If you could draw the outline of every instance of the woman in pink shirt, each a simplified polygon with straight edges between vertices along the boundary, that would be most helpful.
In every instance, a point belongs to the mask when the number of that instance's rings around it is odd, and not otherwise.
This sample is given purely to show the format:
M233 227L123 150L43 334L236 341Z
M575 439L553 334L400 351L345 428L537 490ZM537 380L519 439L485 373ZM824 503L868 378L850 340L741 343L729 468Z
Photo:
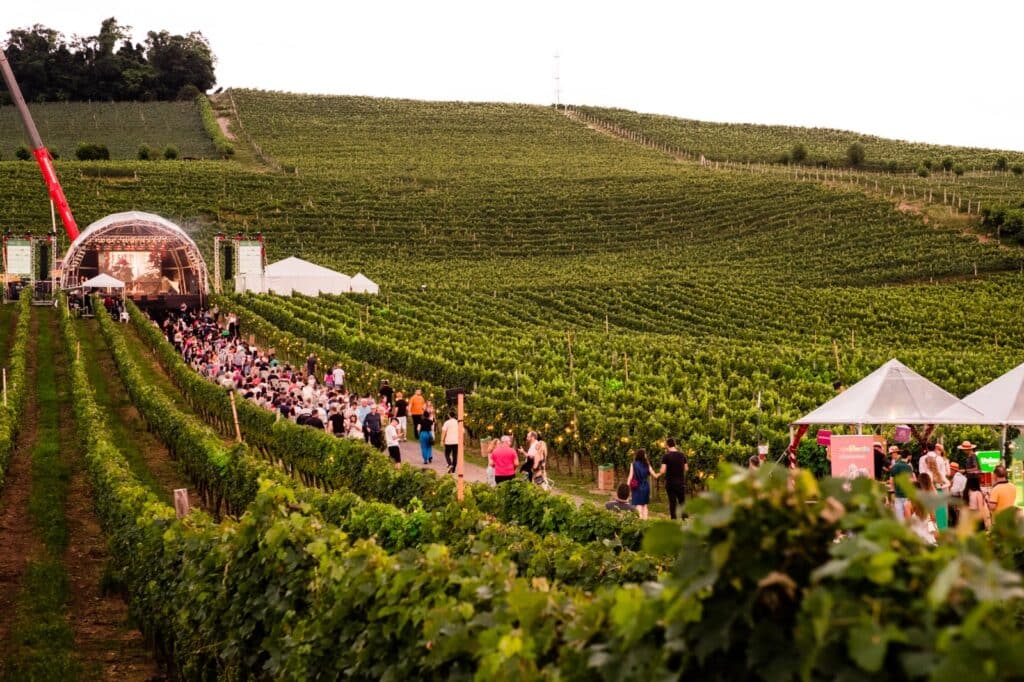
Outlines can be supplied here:
M515 473L518 466L518 457L515 451L511 446L512 441L511 437L506 435L501 438L501 444L490 453L490 463L494 470L496 483L500 483L511 480L515 477Z

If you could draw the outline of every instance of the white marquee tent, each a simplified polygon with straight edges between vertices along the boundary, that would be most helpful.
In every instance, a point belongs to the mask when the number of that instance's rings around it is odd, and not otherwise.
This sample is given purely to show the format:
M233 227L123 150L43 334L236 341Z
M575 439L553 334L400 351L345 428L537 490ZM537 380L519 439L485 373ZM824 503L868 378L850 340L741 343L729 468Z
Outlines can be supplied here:
M1017 426L1024 425L1024 364L1021 364L1000 377L980 388L963 399L964 403L982 414L979 419L963 423L988 425Z
M351 278L351 293L358 293L379 294L379 286L374 282L360 272Z
M122 289L125 287L125 283L107 274L100 274L80 284L80 288Z
M236 277L236 292L246 291L260 293L272 292L289 297L294 292L315 297L321 293L334 294L349 293L355 278L295 257L290 257L266 266L262 277L250 275Z
M984 424L985 414L911 370L894 358L839 395L795 422L794 425L867 424Z

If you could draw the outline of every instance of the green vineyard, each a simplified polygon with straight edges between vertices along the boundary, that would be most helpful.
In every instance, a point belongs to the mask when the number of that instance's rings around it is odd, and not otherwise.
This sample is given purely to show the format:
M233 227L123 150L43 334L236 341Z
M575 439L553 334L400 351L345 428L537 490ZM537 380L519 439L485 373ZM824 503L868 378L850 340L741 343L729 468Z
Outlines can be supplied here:
M7 380L0 435L0 614L0 679L335 679L618 680L1013 679L1024 666L1024 524L1005 511L986 534L965 523L930 545L892 514L882 485L826 478L828 463L812 436L799 453L802 469L742 467L762 444L776 460L790 442L789 424L894 357L961 397L1024 361L1024 321L1017 313L1024 284L1024 250L983 222L983 208L1024 202L1024 180L991 167L1000 155L1019 163L1021 154L910 144L834 131L710 124L605 109L415 101L229 90L204 104L34 106L43 137L61 152L56 169L81 227L121 210L157 213L185 228L212 265L214 235L262 235L270 262L293 255L380 283L380 295L212 294L220 315L237 314L243 336L285 363L345 367L348 388L375 396L383 379L408 395L416 388L443 407L446 389L465 388L468 450L497 437L539 431L549 447L555 492L519 480L493 485L470 478L459 501L456 479L408 460L397 466L361 439L339 438L257 405L257 391L233 391L202 376L176 340L130 301L120 324L98 300L80 317L61 295L54 306L32 306L29 295L0 308L0 352ZM670 437L688 454L686 520L664 519L664 491L656 486L651 521L606 510L591 491L599 466L623 483L637 448L646 448L657 470ZM0 124L0 225L13 233L50 231L50 208L35 165L13 159L18 128ZM964 439L994 449L1001 435L988 427L940 426L948 450ZM86 140L109 145L114 161L74 162L73 145ZM174 145L191 160L136 161L138 145ZM862 141L869 161L856 170L838 168L851 141ZM808 148L807 164L775 163L798 142ZM907 491L923 514L943 503L936 496ZM967 168L962 174L940 168L946 155ZM915 172L926 158L940 164L928 175Z

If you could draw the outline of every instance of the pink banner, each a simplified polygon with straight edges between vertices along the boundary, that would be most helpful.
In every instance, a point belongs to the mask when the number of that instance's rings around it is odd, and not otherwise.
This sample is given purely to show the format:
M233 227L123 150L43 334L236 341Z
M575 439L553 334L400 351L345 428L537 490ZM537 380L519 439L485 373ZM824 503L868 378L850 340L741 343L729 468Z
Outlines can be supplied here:
M873 444L876 438L872 435L831 435L830 453L833 477L854 478L862 476L871 478L874 470Z

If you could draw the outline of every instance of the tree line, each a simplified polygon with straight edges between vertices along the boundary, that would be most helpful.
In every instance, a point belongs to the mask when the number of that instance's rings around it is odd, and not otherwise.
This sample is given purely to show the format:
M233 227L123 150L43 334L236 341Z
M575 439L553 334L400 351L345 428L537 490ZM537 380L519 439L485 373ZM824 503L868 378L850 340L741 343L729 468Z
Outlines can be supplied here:
M141 101L191 99L215 84L214 64L215 57L206 38L198 30L182 35L173 35L165 30L148 32L144 43L131 43L131 26L124 26L113 17L103 20L98 35L66 37L58 31L38 24L30 28L11 29L3 47L26 100L30 102L74 101ZM1 91L0 103L8 105L11 101L9 93Z

